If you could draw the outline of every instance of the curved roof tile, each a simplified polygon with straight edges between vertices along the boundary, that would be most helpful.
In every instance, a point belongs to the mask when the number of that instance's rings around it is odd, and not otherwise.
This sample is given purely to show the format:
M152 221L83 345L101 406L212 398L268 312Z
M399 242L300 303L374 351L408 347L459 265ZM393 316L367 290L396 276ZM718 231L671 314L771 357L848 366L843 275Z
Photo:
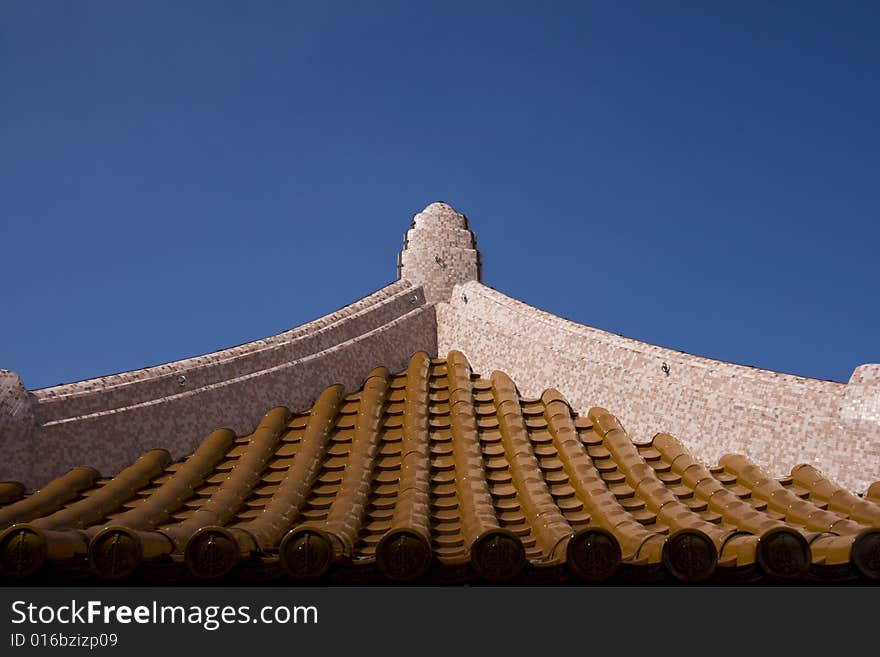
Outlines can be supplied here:
M454 350L441 360L416 352L405 370L392 374L382 366L371 371L359 391L346 395L339 384L325 389L311 409L295 414L283 406L270 409L253 433L241 436L226 428L212 432L190 456L174 463L165 450L150 450L113 478L102 478L91 468L76 468L29 495L16 483L0 483L0 578L42 580L83 578L161 582L189 580L331 581L532 582L629 580L700 582L880 579L880 505L875 484L864 499L834 485L811 465L797 465L786 479L775 480L743 456L727 455L711 468L696 461L675 437L659 433L650 443L634 444L615 416L598 406L580 417L557 390L547 390L538 398L525 398L506 374L496 371L487 379L474 374L465 356Z

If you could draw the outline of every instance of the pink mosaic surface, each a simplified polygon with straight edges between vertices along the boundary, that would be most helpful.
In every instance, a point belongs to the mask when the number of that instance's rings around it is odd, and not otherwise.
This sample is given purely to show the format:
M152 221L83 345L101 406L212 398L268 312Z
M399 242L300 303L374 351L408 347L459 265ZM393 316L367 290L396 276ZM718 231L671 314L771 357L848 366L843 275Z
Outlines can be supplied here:
M428 303L434 303L448 300L455 284L471 280L480 280L480 255L476 248L476 236L469 230L467 219L445 203L439 202L430 205L414 216L412 226L407 232L404 239L404 248L400 253L398 261L398 276L423 287Z
M0 369L0 480L17 480L34 489L76 465L90 465L111 476L149 448L164 447L177 458L190 452L211 430L226 426L243 435L251 431L268 408L281 403L297 411L309 407L321 390L337 381L353 391L375 365L402 370L413 352L424 350L436 356L457 348L466 354L475 372L487 376L499 369L512 377L524 395L538 397L545 388L557 388L580 413L601 405L616 415L636 440L648 440L659 431L676 434L699 459L712 464L725 453L742 453L777 476L785 476L797 463L810 463L843 486L860 493L880 477L880 364L857 367L848 385L805 378L707 359L625 338L548 314L481 284L481 260L466 218L444 203L433 203L414 217L398 259L398 281L334 313L275 336L198 357L134 371L28 392L16 374Z
M18 473L30 473L36 453L33 447L33 435L36 429L36 424L33 412L33 403L18 375L12 371L0 369L0 455L0 480L7 479L20 480L23 475Z
M0 480L16 480L33 489L78 465L95 466L103 475L113 475L147 450L161 446L178 458L190 452L215 428L228 427L243 435L253 430L268 408L283 404L296 411L310 407L319 393L328 386L339 382L349 390L358 389L375 363L385 363L392 369L404 369L411 354L421 349L436 353L436 320L433 306L425 304L423 291L407 281L399 281L339 311L291 331L223 351L155 367L36 391L14 419L8 411L12 402L0 406L0 451L6 458L0 462ZM4 378L4 398L19 400L23 391L17 376L11 373Z
M207 386L268 368L278 363L296 359L331 347L374 329L424 303L424 294L406 281L398 281L333 313L279 334L227 349L191 358L146 368L32 391L39 404L37 411L40 423L50 422L178 394L192 389ZM187 377L182 386L179 376Z
M524 395L537 397L546 388L556 388L583 414L592 406L602 406L616 415L634 439L647 442L658 432L668 432L682 440L696 457L710 464L726 453L742 453L777 476L786 476L794 465L807 462L841 485L859 493L880 478L880 364L859 367L848 385L800 377L708 359L636 341L571 322L517 301L474 280L455 287L449 303L437 305L439 351L458 349L465 353L475 370L487 374L497 368L514 378Z

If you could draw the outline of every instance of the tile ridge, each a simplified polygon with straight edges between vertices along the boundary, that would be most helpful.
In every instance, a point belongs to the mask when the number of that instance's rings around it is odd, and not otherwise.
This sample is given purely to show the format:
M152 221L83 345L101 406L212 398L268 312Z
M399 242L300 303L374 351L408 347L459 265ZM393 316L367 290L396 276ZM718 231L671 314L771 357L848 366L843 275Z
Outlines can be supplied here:
M797 382L820 383L843 390L847 384L838 381L816 378L785 372L709 357L640 340L575 321L542 309L498 290L480 281L469 281L456 286L457 291L460 287L465 295L469 292L483 295L494 303L507 307L519 315L528 317L530 321L544 324L558 330L583 337L590 337L608 345L625 349L640 354L654 352L658 355L672 356L678 354L688 357L690 366L707 367L722 365L741 368L743 374L755 373L782 377ZM451 304L457 299L462 297L454 291Z
M415 294L415 307L421 307L426 305L422 296L418 294L418 287L407 281L396 281L353 303L327 314L276 334L210 352L173 361L28 391L41 403L101 393L108 390L139 384L193 369L209 368L282 347L303 339L327 332L351 319L368 315L375 310L407 295ZM207 357L223 357L215 361L206 361ZM86 388L81 386L94 383L96 387ZM128 375L135 378L125 379Z

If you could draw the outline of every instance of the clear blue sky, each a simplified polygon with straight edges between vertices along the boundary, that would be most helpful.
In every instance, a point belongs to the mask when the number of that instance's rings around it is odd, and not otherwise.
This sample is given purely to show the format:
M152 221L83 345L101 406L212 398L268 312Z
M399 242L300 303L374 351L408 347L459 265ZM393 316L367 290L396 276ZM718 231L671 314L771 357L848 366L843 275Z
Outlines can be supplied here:
M700 355L844 382L859 363L880 361L880 158L880 3L364 2L26 2L0 4L0 242L4 278L0 290L0 367L17 370L32 389L193 356L273 334L336 309L394 280L397 254L413 213L441 198L469 216L483 254L485 283L536 306L598 328Z

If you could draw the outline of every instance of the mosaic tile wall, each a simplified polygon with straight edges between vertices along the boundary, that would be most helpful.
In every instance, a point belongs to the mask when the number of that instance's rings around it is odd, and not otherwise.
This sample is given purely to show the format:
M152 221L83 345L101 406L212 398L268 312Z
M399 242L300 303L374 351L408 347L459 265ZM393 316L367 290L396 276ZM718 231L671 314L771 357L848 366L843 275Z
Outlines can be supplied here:
M548 386L559 389L581 413L598 404L615 414L636 439L647 440L660 431L676 434L699 460L713 462L726 453L741 453L778 475L785 475L793 464L810 463L845 487L862 493L872 481L880 480L880 365L858 367L849 385L805 378L703 358L639 342L568 321L534 308L474 281L455 286L450 302L437 305L439 352L458 349L465 353L475 370L487 375L495 369L506 372L516 381L524 395L537 396Z
M33 419L15 422L16 431L4 431L0 437L0 451L6 458L0 462L0 480L16 480L33 489L77 465L90 464L109 476L146 450L162 446L178 458L188 453L212 430L226 426L241 434L251 431L269 407L282 404L294 410L310 407L323 388L340 382L350 390L357 389L377 362L394 369L405 367L411 354L420 349L436 353L436 320L433 307L424 303L424 291L402 280L339 312L280 335L200 357L143 370L35 391L28 411L36 417L36 428L26 437L21 432L34 425Z
M835 438L842 463L852 464L854 470L861 468L868 470L873 466L872 472L874 481L880 480L878 473L880 461L880 364L865 364L856 368L845 389L837 420L832 426L829 435Z
M32 391L39 404L36 409L39 423L51 422L143 402L214 384L271 367L277 363L302 357L323 350L374 329L424 303L424 294L407 281L398 281L342 309L283 333L212 353L156 366ZM181 385L181 375L186 378Z
M0 455L0 481L7 479L15 479L14 474L19 471L30 472L35 452L32 448L32 438L35 426L31 400L19 376L14 372L0 368Z

